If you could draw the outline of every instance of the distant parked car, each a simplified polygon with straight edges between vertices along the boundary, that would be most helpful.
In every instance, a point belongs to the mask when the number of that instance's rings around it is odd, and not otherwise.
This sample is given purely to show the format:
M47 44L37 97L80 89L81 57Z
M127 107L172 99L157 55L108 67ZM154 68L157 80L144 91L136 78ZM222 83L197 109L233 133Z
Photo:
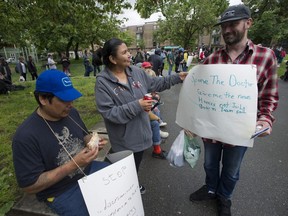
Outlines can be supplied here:
M147 55L150 56L154 54L155 54L155 49L150 49L152 50L147 51Z
M7 61L5 62L10 63L15 62L15 59L13 58L9 58L5 60Z

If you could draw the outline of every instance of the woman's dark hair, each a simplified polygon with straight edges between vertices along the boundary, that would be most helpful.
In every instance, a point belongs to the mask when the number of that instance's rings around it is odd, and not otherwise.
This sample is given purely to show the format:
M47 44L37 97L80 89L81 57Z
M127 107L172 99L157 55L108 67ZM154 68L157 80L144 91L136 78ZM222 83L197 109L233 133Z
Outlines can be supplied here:
M50 93L46 93L42 92L34 91L34 96L39 106L41 107L42 105L40 102L39 98L40 94L44 99L48 99L49 103L53 102L52 101L53 96L54 98L54 94Z
M107 67L111 67L113 64L110 62L109 57L111 54L114 57L116 57L116 54L119 46L124 43L123 41L117 38L113 38L105 42L104 46L102 50L102 52L103 64L107 66Z

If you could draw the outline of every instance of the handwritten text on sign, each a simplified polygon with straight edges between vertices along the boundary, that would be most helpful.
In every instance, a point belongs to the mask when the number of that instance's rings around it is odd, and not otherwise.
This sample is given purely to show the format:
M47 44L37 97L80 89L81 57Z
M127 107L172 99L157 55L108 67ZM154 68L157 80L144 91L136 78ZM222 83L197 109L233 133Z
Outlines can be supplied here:
M80 186L86 205L90 215L99 216L123 216L121 215L130 216L144 216L144 211L142 201L138 184L138 180L136 170L133 153L128 155L125 151L126 157L118 161L103 169L88 176L87 179L80 179L78 182Z
M199 65L192 68L184 82L181 90L177 112L176 121L180 126L189 130L202 137L209 138L236 145L249 146L253 146L253 140L250 140L251 135L254 133L256 124L257 98L256 66L252 65L217 64L215 65Z

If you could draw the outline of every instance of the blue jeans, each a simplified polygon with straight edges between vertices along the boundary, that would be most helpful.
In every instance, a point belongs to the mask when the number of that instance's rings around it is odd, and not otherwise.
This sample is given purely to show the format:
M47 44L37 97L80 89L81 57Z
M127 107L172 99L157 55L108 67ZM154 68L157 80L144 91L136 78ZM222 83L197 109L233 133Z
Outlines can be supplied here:
M92 72L94 70L92 65L88 64L83 65L85 66L85 71L84 76L86 77L90 76L90 72Z
M240 168L242 160L247 149L247 147L239 146L235 146L233 147L216 143L204 142L205 153L204 158L204 167L206 174L206 184L209 190L215 192L217 195L226 199L230 199L236 184L239 179ZM220 163L222 157L222 168L220 173Z
M60 195L54 198L53 202L49 202L47 201L45 202L48 206L49 207L59 215L62 216L89 216L89 214L78 183L77 181L74 186ZM93 161L91 167L89 174L91 174L109 165L109 163L103 162Z
M172 75L171 74L174 64L169 64L168 75Z
M152 135L153 145L160 145L161 143L160 129L159 122L155 120L151 120L150 122L152 131Z

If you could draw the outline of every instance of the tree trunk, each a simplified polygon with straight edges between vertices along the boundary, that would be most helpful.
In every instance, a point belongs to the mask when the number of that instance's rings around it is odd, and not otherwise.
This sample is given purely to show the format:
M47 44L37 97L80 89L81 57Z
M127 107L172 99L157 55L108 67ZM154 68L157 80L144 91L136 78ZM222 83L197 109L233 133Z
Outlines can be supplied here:
M79 42L77 42L75 46L74 52L75 54L75 60L79 60L78 50L79 46Z
M73 42L73 38L72 36L69 40L69 42L67 43L65 52L67 57L69 58L69 52Z
M94 52L94 46L93 41L89 42L91 43L92 52Z

